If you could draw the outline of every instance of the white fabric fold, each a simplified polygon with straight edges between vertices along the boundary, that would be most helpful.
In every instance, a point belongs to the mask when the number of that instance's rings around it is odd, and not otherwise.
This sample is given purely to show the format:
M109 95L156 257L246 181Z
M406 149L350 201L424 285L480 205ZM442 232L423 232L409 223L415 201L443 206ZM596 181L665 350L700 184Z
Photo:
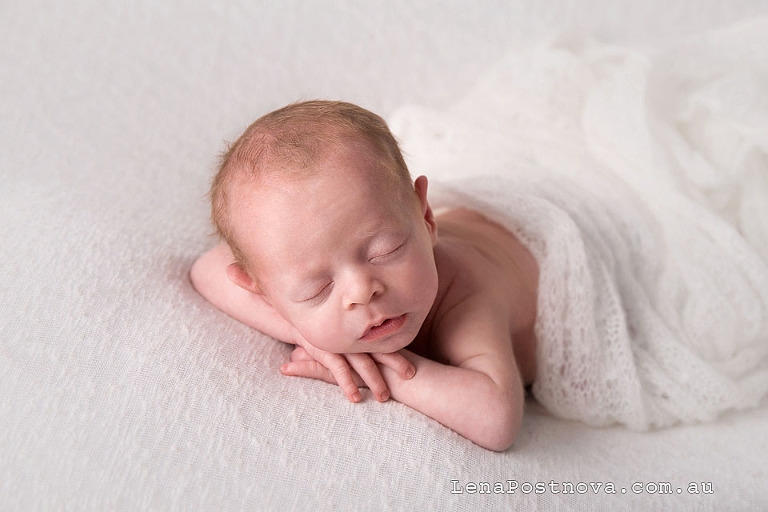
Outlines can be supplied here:
M532 391L553 414L595 425L618 423L637 429L711 420L724 411L755 406L768 392L768 97L768 19L753 21L649 51L612 47L577 38L563 37L512 52L465 97L444 112L407 106L391 117L392 128L404 142L412 172L433 177L434 206L467 206L481 211L519 236L536 256L540 269L537 333L538 377Z

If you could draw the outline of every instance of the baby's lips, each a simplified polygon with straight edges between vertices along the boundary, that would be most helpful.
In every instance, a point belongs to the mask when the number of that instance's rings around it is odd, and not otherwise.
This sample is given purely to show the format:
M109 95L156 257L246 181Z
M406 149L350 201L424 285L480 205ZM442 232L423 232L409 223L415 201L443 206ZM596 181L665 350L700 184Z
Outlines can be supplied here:
M375 324L370 325L360 339L364 341L373 341L390 335L400 330L405 322L406 314L394 317L388 317Z

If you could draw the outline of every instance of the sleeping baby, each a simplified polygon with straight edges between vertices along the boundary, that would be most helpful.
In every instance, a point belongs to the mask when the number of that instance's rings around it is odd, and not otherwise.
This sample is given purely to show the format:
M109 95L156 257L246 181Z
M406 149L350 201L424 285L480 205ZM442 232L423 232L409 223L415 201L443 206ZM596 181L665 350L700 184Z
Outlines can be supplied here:
M313 101L290 105L266 115L253 123L226 153L210 190L213 222L225 242L200 257L190 270L193 285L204 297L227 314L272 337L297 346L282 373L337 383L353 403L362 399L357 386L367 386L378 400L394 399L424 413L481 446L493 450L506 450L517 437L523 413L524 387L536 377L534 324L536 317L538 272L535 258L512 233L473 210L459 207L435 214L428 201L428 179L422 175L413 182L396 142L382 118L355 105L339 102Z
M296 346L281 372L336 383L352 402L361 401L360 387L368 387L379 402L392 398L424 413L486 449L505 450L515 441L521 425L526 385L551 414L597 426L621 424L637 430L710 420L727 410L754 407L768 392L768 268L740 234L711 211L673 191L636 189L614 170L573 160L566 170L547 169L514 155L514 137L501 139L504 126L498 123L488 133L473 127L436 141L438 161L455 166L443 154L474 168L461 179L437 174L412 180L396 141L382 118L349 103L316 101L290 105L257 119L229 149L211 186L212 220L225 243L200 256L190 271L194 287L210 302L234 318L270 336ZM471 157L493 137L505 142L489 148L504 158L481 157L495 166L492 174L482 174Z

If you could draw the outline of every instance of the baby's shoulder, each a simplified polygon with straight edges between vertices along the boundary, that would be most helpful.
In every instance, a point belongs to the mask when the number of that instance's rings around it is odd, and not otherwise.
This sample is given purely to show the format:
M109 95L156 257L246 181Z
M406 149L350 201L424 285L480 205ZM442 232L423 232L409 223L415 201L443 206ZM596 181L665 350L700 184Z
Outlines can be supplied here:
M450 361L471 356L479 351L502 353L508 350L511 340L517 345L533 336L533 326L535 322L538 284L538 267L534 258L516 238L502 227L487 220L478 213L465 210L439 220L439 235L435 253L440 285L434 313L432 347L442 360Z
M434 248L439 278L438 296L433 307L431 331L434 346L442 348L441 352L454 352L453 346L456 341L471 337L476 338L481 335L485 338L509 338L510 310L508 306L509 298L503 287L498 285L499 276L474 244L462 239L444 239Z
M495 304L515 299L522 288L536 288L538 281L538 266L533 256L515 235L500 225L487 219L480 213L467 209L456 209L444 213L437 217L438 223L438 239L435 250L439 278L449 280L452 284L452 292L463 297L473 297L481 302Z

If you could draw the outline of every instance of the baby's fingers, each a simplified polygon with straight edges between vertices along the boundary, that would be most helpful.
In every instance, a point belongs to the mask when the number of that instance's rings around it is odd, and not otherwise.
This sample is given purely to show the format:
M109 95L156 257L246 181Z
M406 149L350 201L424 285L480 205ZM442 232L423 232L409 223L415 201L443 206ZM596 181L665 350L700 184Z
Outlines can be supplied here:
M303 361L314 360L303 347L298 346L292 350L290 357L291 361Z
M337 383L349 400L355 403L361 401L361 395L354 381L354 376L349 364L343 356L318 349L307 342L303 347L308 355L329 370L332 375L335 382ZM297 357L304 356L300 352Z
M404 379L410 379L416 374L416 368L404 355L399 352L394 352L392 353L374 353L370 354L373 359L385 366L386 366L393 370Z
M352 370L344 357L336 355L327 363L329 372L330 371L335 381L339 386L351 402L356 403L361 401L361 395L354 381Z
M390 396L388 389L376 363L369 353L353 353L351 354L346 354L346 358L363 381L369 388L375 397L380 402L384 402L388 400Z
M337 383L330 371L321 364L314 360L310 359L304 360L294 360L281 366L280 370L284 375L310 378L324 381L333 384Z

